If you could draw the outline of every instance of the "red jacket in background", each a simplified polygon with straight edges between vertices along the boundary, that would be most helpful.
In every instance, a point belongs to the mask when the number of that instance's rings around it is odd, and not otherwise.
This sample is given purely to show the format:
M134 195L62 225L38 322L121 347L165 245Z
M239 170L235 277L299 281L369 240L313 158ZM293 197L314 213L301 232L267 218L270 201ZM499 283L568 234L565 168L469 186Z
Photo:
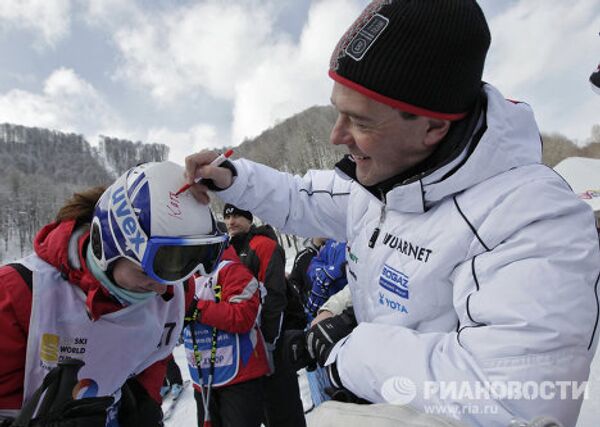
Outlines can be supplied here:
M256 324L261 305L260 287L251 284L255 279L249 269L241 263L233 247L229 246L224 252L222 260L233 261L220 269L217 278L217 282L221 287L221 302L202 300L198 301L197 306L200 312L199 322L226 332L240 334L249 332ZM253 352L245 366L240 358L238 372L235 378L226 385L230 385L261 377L270 372L266 354L264 340L259 329L257 328L258 338Z

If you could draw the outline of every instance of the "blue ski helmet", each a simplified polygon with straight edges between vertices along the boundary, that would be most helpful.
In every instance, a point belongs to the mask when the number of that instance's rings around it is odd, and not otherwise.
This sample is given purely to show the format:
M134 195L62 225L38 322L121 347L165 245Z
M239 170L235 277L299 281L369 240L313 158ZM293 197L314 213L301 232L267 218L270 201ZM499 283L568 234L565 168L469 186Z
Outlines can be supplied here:
M94 261L103 271L107 271L115 260L123 256L141 266L146 274L160 283L172 284L183 281L196 272L207 275L214 270L227 243L227 236L218 229L214 216L209 207L196 201L189 191L175 196L176 191L184 184L184 168L172 162L155 162L140 165L130 169L118 178L103 194L96 205L91 227L91 242Z

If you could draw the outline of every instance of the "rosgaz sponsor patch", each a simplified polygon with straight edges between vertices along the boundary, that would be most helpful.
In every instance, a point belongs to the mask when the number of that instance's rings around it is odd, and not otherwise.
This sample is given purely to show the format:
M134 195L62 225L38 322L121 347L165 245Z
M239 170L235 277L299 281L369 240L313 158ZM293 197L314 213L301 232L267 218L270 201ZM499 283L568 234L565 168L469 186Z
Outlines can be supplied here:
M405 274L385 264L382 272L379 279L379 285L386 290L395 294L405 299L409 299L409 290L408 286L409 282L409 277Z

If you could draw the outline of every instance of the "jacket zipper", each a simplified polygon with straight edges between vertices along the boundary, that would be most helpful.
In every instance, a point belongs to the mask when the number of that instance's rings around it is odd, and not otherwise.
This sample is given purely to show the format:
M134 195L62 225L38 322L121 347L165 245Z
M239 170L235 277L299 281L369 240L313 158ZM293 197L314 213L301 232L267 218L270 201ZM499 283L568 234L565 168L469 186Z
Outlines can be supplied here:
M376 242L380 233L381 229L381 227L385 219L386 209L386 200L385 195L382 191L381 193L381 197L383 202L381 209L380 215L379 222L378 226L375 228L372 234L368 244L369 248L374 248Z

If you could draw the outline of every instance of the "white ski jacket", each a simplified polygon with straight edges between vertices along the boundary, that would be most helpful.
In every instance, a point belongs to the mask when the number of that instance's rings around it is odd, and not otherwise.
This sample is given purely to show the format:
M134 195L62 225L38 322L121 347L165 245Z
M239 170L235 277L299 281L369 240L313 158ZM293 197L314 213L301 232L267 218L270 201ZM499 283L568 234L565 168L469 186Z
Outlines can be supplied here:
M385 196L385 203L340 171L310 171L303 177L282 173L262 165L243 160L233 162L238 174L232 186L217 194L224 200L251 212L279 229L304 236L327 236L347 243L348 279L358 327L334 348L328 363L335 359L343 386L368 401L407 403L422 411L454 416L472 425L505 426L514 418L529 419L542 414L556 417L567 426L575 425L581 403L580 383L587 380L597 341L598 306L597 289L600 266L600 251L592 212L554 171L542 164L540 135L529 105L509 102L493 87L485 84L487 103L469 143L451 162L426 175L393 188ZM491 384L489 400L482 389ZM578 382L568 389L561 381Z

